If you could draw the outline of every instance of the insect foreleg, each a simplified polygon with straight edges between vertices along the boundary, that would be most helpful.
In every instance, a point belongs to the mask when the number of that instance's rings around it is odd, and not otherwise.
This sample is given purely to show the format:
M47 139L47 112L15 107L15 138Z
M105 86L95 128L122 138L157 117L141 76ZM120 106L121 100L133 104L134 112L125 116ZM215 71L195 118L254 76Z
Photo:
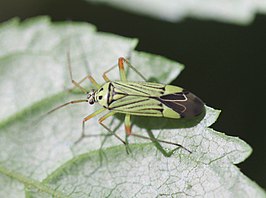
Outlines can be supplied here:
M74 82L79 85L85 81L86 79L90 80L90 81L93 85L95 88L99 89L100 88L100 84L98 84L94 78L89 74L83 78L81 78L83 79L78 82Z
M101 85L97 83L95 79L90 75L87 75L85 78L87 77L96 88L98 89L102 86Z
M77 87L83 92L84 92L86 95L88 91L83 87L82 88L81 83L85 81L87 79L89 79L91 82L97 89L101 87L100 86L91 75L87 75L79 81L78 82L73 79L73 77L71 65L71 60L69 50L67 53L67 62L69 73L71 80L72 84L76 87Z
M80 142L83 138L87 136L86 134L85 136L85 122L101 113L105 110L107 109L104 108L102 108L98 110L84 118L82 122L82 133L79 139L77 141L76 140L74 144L76 144Z

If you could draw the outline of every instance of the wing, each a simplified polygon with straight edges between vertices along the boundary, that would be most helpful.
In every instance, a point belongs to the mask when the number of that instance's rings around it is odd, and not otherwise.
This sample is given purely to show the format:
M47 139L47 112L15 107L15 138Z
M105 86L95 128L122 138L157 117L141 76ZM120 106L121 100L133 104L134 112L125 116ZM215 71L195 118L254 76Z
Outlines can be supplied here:
M166 106L179 114L180 114L181 117L186 118L191 118L201 114L201 113L205 111L204 104L199 98L190 92L188 91L182 91L182 92L164 95L163 95L159 97L152 97L155 99L159 101ZM167 117L167 115L164 116Z
M144 96L148 97L149 96L159 96L165 93L165 85L157 83L145 82L127 82L116 81L112 82L113 86L114 86L115 92L121 92L126 93L129 95L133 95Z
M163 106L160 101L150 98L151 93L156 95L154 96L160 96L164 91L165 85L160 84L156 83L152 83L140 82L141 83L133 82L126 82L116 81L112 82L108 99L108 109L120 113L129 114L133 115L148 116L163 117Z
M176 118L184 117L185 118L195 117L205 111L204 104L198 97L188 91L183 90L182 88L170 85L161 85L163 84L144 82L145 83L129 82L123 82L117 81L112 83L110 93L108 99L108 109L120 113L136 115Z
M113 99L108 108L110 110L120 113L135 115L144 116L163 117L163 106L160 101L152 99L148 97L129 95L123 95L124 96L122 97L116 97L119 99L115 100ZM119 96L123 94L119 93Z

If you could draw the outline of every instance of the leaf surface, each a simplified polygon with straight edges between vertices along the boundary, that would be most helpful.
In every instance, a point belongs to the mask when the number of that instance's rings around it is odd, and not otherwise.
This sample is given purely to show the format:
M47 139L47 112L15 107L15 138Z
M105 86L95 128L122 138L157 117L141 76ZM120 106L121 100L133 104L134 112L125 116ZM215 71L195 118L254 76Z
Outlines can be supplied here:
M115 197L186 196L214 196L219 195L241 197L265 196L264 191L256 184L242 174L234 164L244 161L251 154L251 147L241 140L215 131L209 127L218 117L219 111L206 107L207 111L205 116L197 125L176 128L173 123L145 118L145 129L136 118L133 127L134 132L147 136L147 131L152 130L156 137L179 143L191 150L192 155L183 149L179 149L169 158L164 157L150 141L132 137L129 138L131 153L127 154L124 147L119 140L112 136L107 136L108 132L98 125L97 117L93 118L86 123L86 134L92 134L97 136L83 139L78 145L73 143L80 137L82 119L100 107L96 105L92 107L86 103L69 106L43 117L45 113L58 105L74 99L83 99L87 98L77 90L69 91L73 86L69 77L66 54L70 51L72 71L74 79L79 80L89 73L93 75L97 81L103 83L102 73L115 64L120 56L128 57L133 65L150 80L168 84L183 70L183 65L161 57L133 50L138 40L105 33L97 32L94 26L88 24L68 22L60 23L51 23L48 17L41 17L21 22L14 19L0 26L0 45L2 49L0 57L0 102L1 106L0 119L0 183L3 188L0 193L0 197L104 197L108 196ZM107 120L106 125L116 130L117 135L124 137L123 119L119 115ZM109 73L109 79L119 79L118 69ZM128 78L134 80L138 78L134 73L129 71ZM82 84L87 89L92 88L88 80ZM162 145L167 149L173 149L172 145Z

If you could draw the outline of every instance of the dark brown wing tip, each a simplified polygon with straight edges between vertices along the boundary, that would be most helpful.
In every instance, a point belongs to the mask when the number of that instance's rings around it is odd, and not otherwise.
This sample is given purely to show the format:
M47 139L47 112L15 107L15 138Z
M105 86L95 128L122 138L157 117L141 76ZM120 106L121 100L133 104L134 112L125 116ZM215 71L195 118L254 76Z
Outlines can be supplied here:
M190 107L188 108L183 112L181 113L181 117L188 118L192 118L202 114L203 113L205 113L205 106L202 100L198 97L192 93L187 91L185 91L186 96L188 100L185 102L187 103L186 106Z

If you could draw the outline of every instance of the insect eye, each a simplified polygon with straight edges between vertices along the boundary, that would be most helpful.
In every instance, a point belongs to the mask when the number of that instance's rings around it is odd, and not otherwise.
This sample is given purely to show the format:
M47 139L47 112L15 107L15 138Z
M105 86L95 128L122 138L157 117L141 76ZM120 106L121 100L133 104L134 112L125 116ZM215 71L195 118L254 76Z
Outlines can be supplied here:
M99 100L103 99L102 98L102 96L99 96Z

